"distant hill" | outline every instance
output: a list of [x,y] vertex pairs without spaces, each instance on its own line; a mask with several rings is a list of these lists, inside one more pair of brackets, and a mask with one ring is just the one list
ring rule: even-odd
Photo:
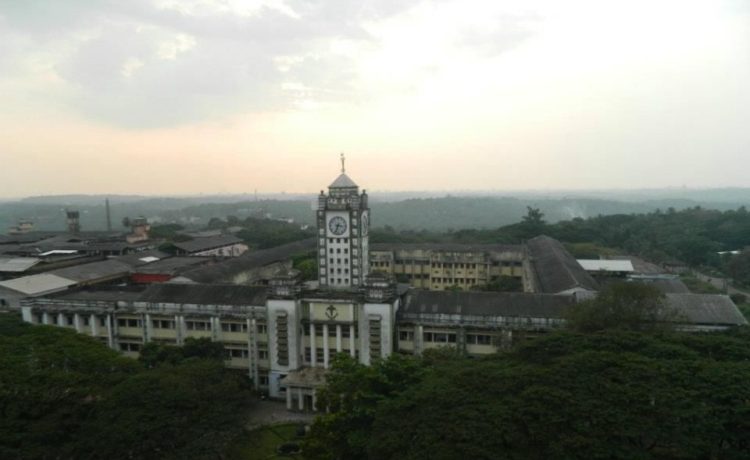
[[[478,196],[468,192],[439,197],[429,196],[429,192],[414,192],[410,198],[407,192],[375,193],[371,195],[372,221],[375,227],[391,226],[397,229],[429,229],[437,231],[466,228],[495,228],[520,221],[528,206],[540,208],[548,222],[601,215],[645,213],[660,209],[682,209],[698,206],[710,209],[727,210],[750,204],[750,189],[672,190],[659,190],[555,192],[525,192],[512,196]],[[240,218],[251,217],[290,218],[300,224],[313,224],[315,195],[264,194],[259,196],[245,194],[175,197],[110,196],[113,228],[121,229],[122,218],[144,215],[153,222],[177,222],[189,227],[203,227],[213,217],[236,216]],[[0,202],[0,234],[23,217],[34,220],[37,230],[63,230],[65,226],[64,208],[73,208],[81,211],[81,225],[84,230],[101,230],[106,228],[104,196],[92,195],[66,195],[66,196],[32,197],[16,201]]]

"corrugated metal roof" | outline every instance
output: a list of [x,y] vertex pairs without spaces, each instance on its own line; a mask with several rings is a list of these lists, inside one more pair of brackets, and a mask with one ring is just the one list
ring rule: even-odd
[[576,288],[581,288],[593,291],[597,290],[598,286],[596,282],[581,266],[576,260],[563,246],[560,242],[545,235],[541,235],[532,239],[527,242],[531,260],[541,292],[546,293],[557,293]]
[[449,243],[375,243],[370,245],[371,252],[376,251],[387,251],[391,252],[420,250],[427,251],[459,252],[459,253],[470,252],[514,252],[523,253],[524,249],[523,245],[503,244],[471,244]]
[[725,295],[703,294],[668,293],[666,296],[668,306],[673,308],[687,319],[688,323],[706,325],[722,325],[726,326],[735,325],[747,325],[747,321],[730,298]]
[[192,240],[183,242],[178,242],[172,243],[175,247],[186,252],[191,253],[218,248],[243,242],[243,240],[232,235],[218,235],[220,236],[202,237],[196,238]]
[[46,273],[41,274],[26,276],[10,280],[0,282],[0,286],[18,292],[31,296],[35,296],[60,291],[76,284],[76,281],[52,274]]
[[572,296],[567,296],[548,294],[492,292],[468,291],[438,291],[412,290],[407,295],[401,311],[405,314],[432,314],[455,315],[521,317],[546,318],[562,318],[569,307],[574,304],[575,300]]
[[266,287],[232,285],[172,284],[153,284],[148,287],[138,299],[143,302],[182,304],[205,305],[230,305],[253,306],[266,306]]
[[40,262],[40,259],[36,258],[17,257],[13,258],[2,257],[0,260],[0,272],[5,272],[18,273],[23,272],[34,266]]
[[95,262],[68,267],[51,271],[48,273],[79,282],[95,281],[95,280],[129,275],[131,268],[129,265],[114,259]]
[[204,283],[210,283],[231,282],[234,276],[251,269],[265,266],[277,262],[287,260],[296,255],[317,249],[317,238],[310,238],[267,249],[248,252],[240,256],[205,267],[201,267],[184,273],[182,276],[195,282]]
[[582,266],[584,270],[591,271],[622,272],[633,272],[634,268],[630,260],[618,260],[596,259],[577,259],[577,262]]

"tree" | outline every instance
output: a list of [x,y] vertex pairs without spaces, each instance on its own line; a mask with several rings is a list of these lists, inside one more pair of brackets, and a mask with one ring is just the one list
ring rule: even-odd
[[667,305],[665,296],[655,287],[640,282],[610,284],[600,291],[595,299],[582,302],[573,306],[566,316],[566,323],[568,328],[582,332],[591,332],[608,329],[655,330],[673,327],[679,318],[676,312]]
[[29,326],[13,315],[0,315],[0,458],[218,458],[229,440],[241,429],[244,415],[255,400],[247,377],[224,367],[219,351],[221,344],[211,344],[204,340],[189,340],[186,348],[168,347],[146,344],[144,362],[151,360],[149,368],[108,348],[96,339],[69,329],[47,326]]
[[715,334],[658,333],[649,335],[638,331],[612,330],[588,334],[557,332],[527,343],[514,351],[480,359],[446,356],[385,360],[371,369],[350,360],[335,363],[326,388],[321,392],[332,410],[315,421],[304,450],[311,458],[430,459],[476,458],[481,459],[630,459],[747,458],[749,453],[745,440],[750,436],[750,388],[745,384],[750,374],[750,333],[742,330]]

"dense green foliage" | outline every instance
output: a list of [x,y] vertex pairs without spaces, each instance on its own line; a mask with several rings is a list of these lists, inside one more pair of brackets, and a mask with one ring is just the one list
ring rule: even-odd
[[242,413],[254,401],[245,378],[225,369],[215,350],[201,341],[192,342],[173,359],[151,360],[149,368],[110,349],[94,339],[67,329],[45,326],[31,326],[10,315],[0,315],[0,459],[29,458],[214,458],[241,426]]
[[345,357],[335,361],[325,396],[333,411],[316,420],[306,447],[310,458],[437,459],[473,458],[486,459],[640,459],[749,458],[750,425],[750,336],[747,332],[697,335],[670,333],[647,334],[639,332],[614,330],[590,334],[562,332],[532,341],[513,352],[482,359],[392,357],[369,369]]
[[679,322],[679,314],[667,305],[663,294],[655,286],[639,283],[613,283],[605,286],[595,298],[575,304],[567,314],[566,324],[569,329],[581,332],[593,332],[611,329],[632,330],[655,330],[670,329],[674,323]]
[[372,242],[444,242],[467,243],[517,243],[541,234],[546,234],[567,243],[578,257],[593,258],[619,251],[640,256],[656,262],[670,262],[679,261],[691,266],[706,266],[729,273],[735,279],[744,284],[750,285],[750,252],[746,251],[738,256],[720,256],[717,252],[741,249],[750,246],[750,213],[743,207],[736,210],[720,211],[696,207],[678,211],[672,209],[645,214],[617,215],[600,216],[587,219],[576,219],[549,224],[544,223],[537,209],[529,208],[525,217],[520,223],[509,225],[493,230],[469,229],[444,233],[425,231],[397,231],[390,227],[372,231]]

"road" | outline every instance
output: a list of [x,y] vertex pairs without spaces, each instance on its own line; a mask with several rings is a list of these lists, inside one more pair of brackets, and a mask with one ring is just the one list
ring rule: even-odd
[[699,279],[703,281],[708,282],[717,288],[721,290],[726,292],[730,295],[735,294],[742,294],[750,297],[750,292],[745,291],[738,289],[731,285],[727,279],[708,275],[695,271],[694,270],[694,275]]

